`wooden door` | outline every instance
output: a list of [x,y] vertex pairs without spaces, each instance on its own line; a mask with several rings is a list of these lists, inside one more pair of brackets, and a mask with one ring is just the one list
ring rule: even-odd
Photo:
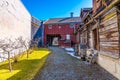
[[99,30],[95,29],[93,31],[93,41],[94,49],[97,50],[99,49],[98,38],[98,31]]

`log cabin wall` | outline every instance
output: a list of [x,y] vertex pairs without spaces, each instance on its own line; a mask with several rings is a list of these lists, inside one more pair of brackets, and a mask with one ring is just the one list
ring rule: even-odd
[[120,5],[118,11],[119,9],[119,12],[117,12],[118,16],[118,25],[119,37],[119,56],[120,58]]
[[88,50],[91,46],[90,41],[90,31],[88,27],[87,29],[87,43],[86,43]]
[[118,27],[118,23],[117,8],[115,7],[113,8],[101,17],[101,21],[99,31],[100,46],[100,51],[101,51],[105,54],[112,57],[117,57],[115,58],[119,57],[119,36]]
[[[120,79],[120,9],[118,12],[118,8],[120,8],[120,7],[116,7],[114,4],[114,8],[112,5],[112,8],[110,10],[106,11],[103,13],[101,13],[99,17],[100,21],[99,23],[98,20],[98,16],[95,22],[93,19],[93,21],[89,23],[91,24],[87,24],[87,29],[88,35],[87,33],[88,38],[87,38],[89,42],[86,43],[89,43],[90,47],[86,50],[87,52],[86,53],[88,54],[92,52],[93,53],[98,53],[97,63],[106,70],[117,78],[118,78],[118,80]],[[93,14],[99,14],[99,11],[98,13],[95,5],[93,5]],[[95,48],[95,41],[98,40],[97,43],[97,47],[98,49]],[[97,39],[95,39],[95,34],[97,34]],[[114,0],[107,0],[109,1],[107,2],[111,1],[110,2]],[[87,23],[86,21],[85,25]],[[92,0],[94,1],[96,0]],[[94,4],[96,4],[95,2]]]
[[98,51],[99,55],[98,53],[98,58],[97,63],[102,67],[107,70],[107,71],[113,75],[117,78],[118,78],[118,80],[120,79],[120,54],[119,56],[120,51],[120,47],[119,43],[120,45],[119,40],[120,42],[119,36],[120,34],[119,29],[120,25],[119,27],[120,19],[120,14],[118,14],[117,9],[115,6],[114,8],[113,8],[104,14],[102,15],[101,19],[100,28],[99,26],[99,31],[100,47],[100,51]]
[[[89,25],[82,27],[82,33],[81,31],[82,36],[80,37],[84,40],[81,41],[85,41],[80,43],[84,43],[87,47],[88,48],[90,48],[90,41],[89,40],[90,36],[89,32],[90,34],[90,25]],[[90,18],[89,14],[92,14],[88,12],[88,15],[84,16],[86,17],[83,21],[85,25],[91,18]]]
[[102,11],[102,10],[106,8],[106,6],[107,6],[115,0],[93,0],[93,15],[95,15]]

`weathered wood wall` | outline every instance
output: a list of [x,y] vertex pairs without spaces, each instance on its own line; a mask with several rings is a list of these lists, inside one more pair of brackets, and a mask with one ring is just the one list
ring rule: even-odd
[[118,25],[118,21],[117,10],[115,10],[117,9],[113,10],[109,12],[102,16],[101,24],[100,25],[99,32],[100,46],[100,51],[108,52],[108,53],[116,55],[119,55],[119,38]]
[[120,56],[120,9],[119,7],[118,18],[118,26],[119,36],[118,34],[119,38],[119,58]]

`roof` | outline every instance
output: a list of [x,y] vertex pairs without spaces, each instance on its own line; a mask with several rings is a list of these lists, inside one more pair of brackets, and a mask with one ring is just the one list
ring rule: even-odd
[[81,8],[80,16],[83,18],[85,16],[91,11],[92,11],[92,8]]
[[32,15],[31,20],[32,26],[37,27],[39,28],[41,24],[42,21],[38,19],[33,16]]
[[38,22],[42,22],[42,21],[38,19],[33,16],[31,18],[31,22],[35,22],[34,23]]
[[83,8],[81,9],[83,12],[87,12],[93,9],[91,8]]
[[77,23],[81,22],[81,18],[79,17],[69,17],[65,18],[51,18],[44,23],[45,24],[56,24],[69,23]]
[[82,8],[80,14],[81,17],[81,21],[85,21],[84,20],[87,16],[87,14],[88,16],[91,11],[92,13],[92,8]]

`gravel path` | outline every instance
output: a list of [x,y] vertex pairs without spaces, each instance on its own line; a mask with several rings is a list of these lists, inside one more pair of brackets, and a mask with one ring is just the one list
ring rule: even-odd
[[66,54],[65,50],[60,48],[55,47],[51,47],[49,48],[53,51],[52,52],[49,56],[45,64],[45,65],[41,71],[36,75],[34,80],[118,80],[115,78],[100,67],[99,66],[94,64],[95,65],[86,64],[86,62],[76,59],[67,54]]

